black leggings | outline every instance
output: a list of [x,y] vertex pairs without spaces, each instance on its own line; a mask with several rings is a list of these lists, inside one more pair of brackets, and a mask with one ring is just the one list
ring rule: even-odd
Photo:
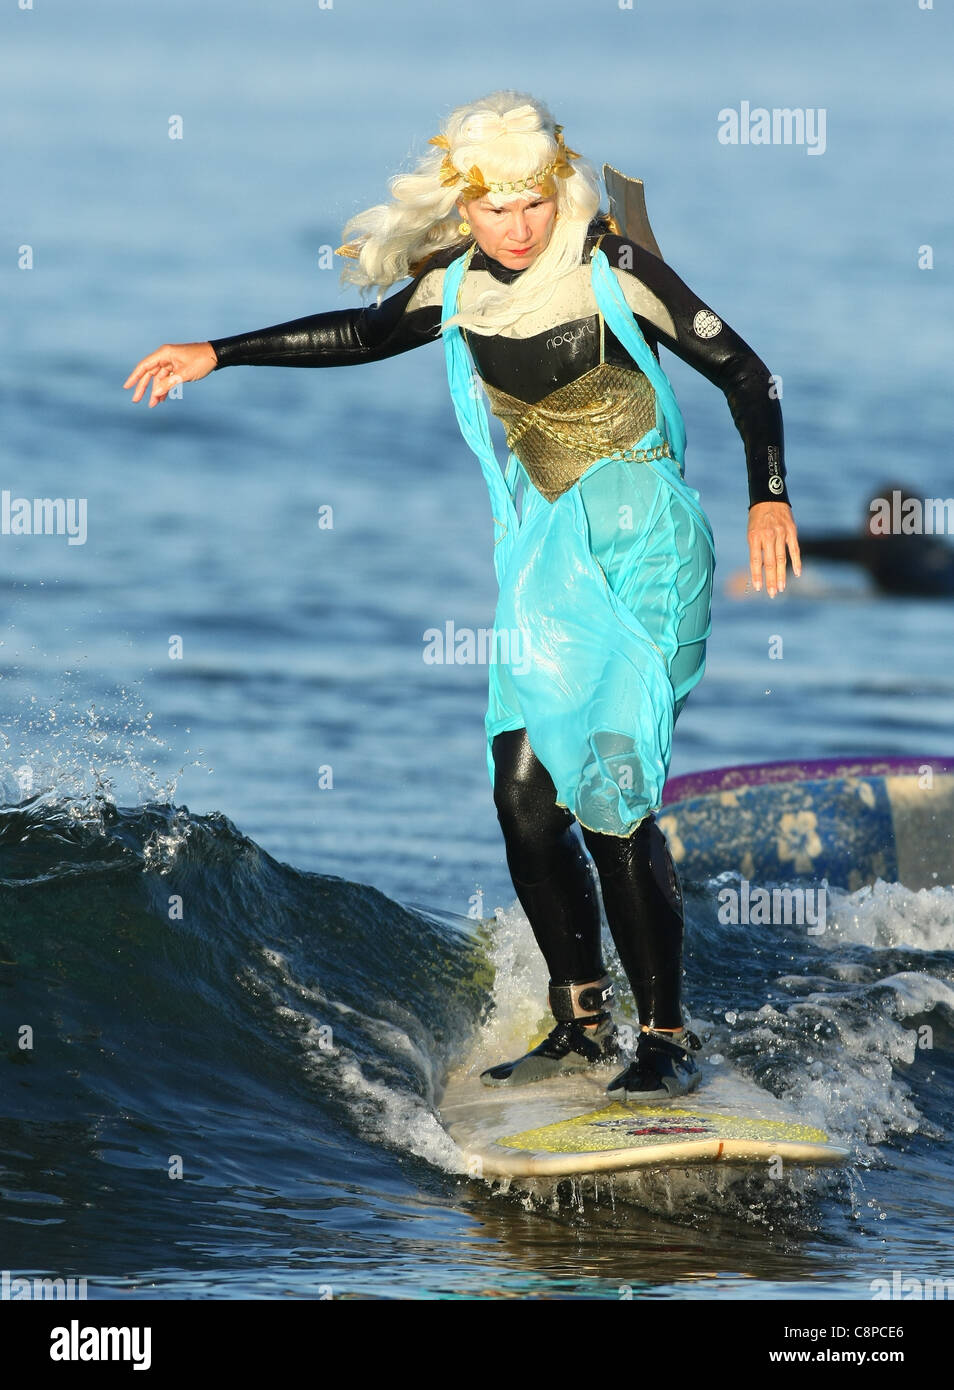
[[[599,907],[589,861],[571,829],[576,817],[558,805],[551,777],[532,751],[525,728],[496,735],[492,744],[495,771],[494,798],[505,841],[507,860],[514,887],[546,961],[552,984],[589,983],[605,974],[601,952]],[[664,835],[651,815],[627,838],[581,828],[584,843],[598,870],[607,921],[622,964],[631,985],[642,1025],[677,1029],[682,1023],[680,1004],[682,967],[683,911],[678,880]]]

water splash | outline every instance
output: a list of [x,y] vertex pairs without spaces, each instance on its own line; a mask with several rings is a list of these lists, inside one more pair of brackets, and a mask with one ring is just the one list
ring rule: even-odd
[[[0,805],[17,806],[27,801],[68,806],[72,819],[89,825],[101,824],[102,808],[108,802],[140,805],[150,802],[170,803],[187,766],[211,769],[202,761],[202,750],[184,749],[180,755],[153,729],[153,715],[137,682],[120,686],[98,703],[72,693],[69,687],[77,673],[66,669],[62,674],[66,689],[48,705],[33,694],[23,694],[0,735],[3,757],[0,767]],[[178,757],[189,757],[172,775],[159,771]]]

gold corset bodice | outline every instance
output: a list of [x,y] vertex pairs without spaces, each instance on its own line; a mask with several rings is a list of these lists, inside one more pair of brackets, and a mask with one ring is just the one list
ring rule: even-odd
[[644,372],[602,361],[576,379],[561,386],[536,403],[525,402],[484,381],[492,410],[505,426],[508,447],[522,463],[537,490],[551,502],[568,490],[596,460],[619,452],[633,457],[633,447],[656,423],[655,392]]

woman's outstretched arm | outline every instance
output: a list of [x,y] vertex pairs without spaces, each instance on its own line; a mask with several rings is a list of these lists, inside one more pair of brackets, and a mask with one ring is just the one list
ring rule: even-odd
[[254,331],[201,343],[167,344],[140,360],[124,384],[125,389],[136,386],[132,401],[139,402],[152,382],[151,407],[163,401],[175,384],[198,380],[222,367],[240,365],[307,367],[342,366],[385,359],[435,340],[439,336],[441,312],[441,287],[445,261],[460,251],[433,256],[426,267],[407,286],[378,305],[319,313]]

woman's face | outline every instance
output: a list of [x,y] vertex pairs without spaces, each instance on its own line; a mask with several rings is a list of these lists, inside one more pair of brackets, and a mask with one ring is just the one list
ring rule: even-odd
[[549,240],[556,212],[556,196],[543,197],[538,189],[496,208],[486,197],[457,204],[458,212],[471,225],[476,242],[482,251],[508,268],[521,268],[529,265],[543,251]]

